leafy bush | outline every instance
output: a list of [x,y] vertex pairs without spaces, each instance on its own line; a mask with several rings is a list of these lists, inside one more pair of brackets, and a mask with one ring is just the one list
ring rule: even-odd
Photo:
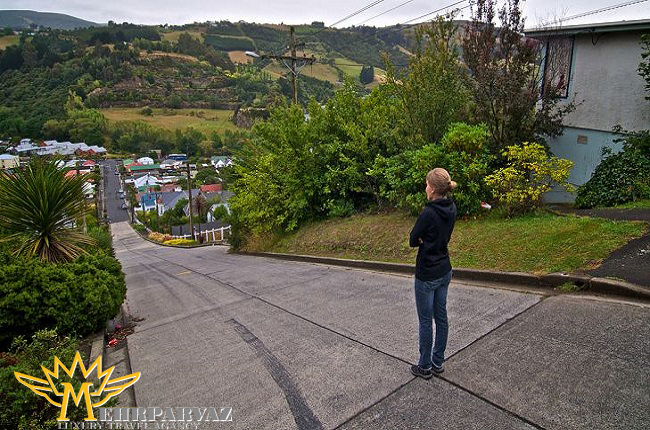
[[168,234],[165,234],[157,232],[150,232],[148,236],[149,239],[159,242],[164,242],[168,241],[172,239],[172,236]]
[[92,255],[83,255],[71,262],[58,264],[41,262],[35,259],[15,259],[0,267],[0,343],[6,343],[12,338],[18,335],[30,335],[43,328],[58,327],[59,334],[69,334],[86,335],[100,329],[108,319],[116,315],[124,299],[126,288],[121,266],[117,260],[103,253]]
[[637,151],[626,149],[622,152],[617,154],[611,154],[601,161],[588,181],[578,189],[575,205],[581,208],[590,208],[598,206],[613,206],[645,198],[650,198],[650,157],[644,156]]
[[142,224],[133,224],[132,226],[135,231],[141,234],[146,234],[147,230],[145,226]]
[[568,160],[548,155],[542,145],[535,143],[525,143],[521,146],[515,145],[507,147],[503,154],[508,161],[508,165],[496,171],[491,175],[485,178],[485,182],[493,189],[493,194],[505,207],[509,214],[528,212],[540,206],[543,194],[549,191],[553,181],[571,190],[571,186],[567,181],[574,163]]
[[448,170],[453,180],[458,183],[458,187],[452,195],[461,216],[476,213],[480,208],[480,203],[490,194],[482,178],[489,172],[489,165],[493,158],[485,149],[488,136],[485,126],[471,126],[459,123],[452,125],[439,144],[426,145],[420,149],[408,151],[390,158],[378,157],[370,174],[376,178],[380,184],[380,195],[394,205],[408,210],[414,214],[418,213],[426,202],[425,183],[426,174],[435,167],[442,167]]
[[[21,430],[41,430],[58,428],[56,420],[60,412],[59,408],[52,407],[45,398],[36,395],[16,379],[13,372],[18,372],[37,377],[42,377],[43,373],[41,366],[52,369],[54,364],[54,356],[58,357],[66,365],[73,361],[78,345],[77,341],[68,337],[58,336],[56,330],[43,330],[35,333],[29,343],[24,337],[18,337],[14,340],[11,353],[0,353],[0,421],[4,428],[9,428]],[[82,399],[81,407],[69,406],[67,416],[71,421],[82,421],[85,416],[85,406]],[[77,378],[70,378],[61,373],[57,389],[63,390],[60,382],[71,382],[76,393],[82,382]]]
[[167,240],[163,243],[167,245],[194,245],[198,243],[195,240],[178,238],[180,239],[173,239]]

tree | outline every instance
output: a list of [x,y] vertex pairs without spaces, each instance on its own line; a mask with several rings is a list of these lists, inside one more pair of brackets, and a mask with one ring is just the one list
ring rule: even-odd
[[405,113],[406,125],[404,132],[406,136],[416,135],[415,139],[420,141],[412,145],[416,148],[424,143],[434,143],[440,139],[450,124],[461,120],[468,98],[468,91],[465,85],[454,38],[455,29],[452,21],[440,18],[428,25],[416,28],[416,41],[413,50],[414,55],[410,61],[408,74],[398,75],[388,62],[387,67],[387,84],[393,91],[396,98],[401,101],[400,110]]
[[13,237],[21,240],[21,244],[16,253],[31,256],[36,256],[44,261],[57,262],[70,261],[85,252],[81,245],[94,243],[92,239],[73,226],[85,216],[85,203],[82,186],[85,179],[81,176],[66,178],[64,171],[57,168],[54,160],[33,158],[25,168],[18,170],[14,176],[0,171],[0,199],[3,203],[0,207],[0,226],[7,230]]
[[205,140],[205,136],[200,132],[193,128],[189,127],[184,130],[176,129],[175,134],[176,148],[178,152],[186,153],[189,158],[198,154],[199,148],[199,143]]
[[[543,142],[546,137],[556,137],[562,134],[562,118],[575,109],[575,103],[558,104],[560,92],[566,84],[566,80],[554,88],[548,87],[540,91],[543,76],[541,64],[543,44],[535,40],[523,38],[524,20],[521,13],[520,0],[507,0],[497,12],[495,0],[476,0],[472,20],[462,39],[463,57],[470,72],[470,86],[474,102],[474,115],[476,120],[487,125],[492,136],[493,154],[500,154],[507,146],[528,141]],[[494,20],[497,14],[501,25],[496,28]]]
[[373,82],[374,80],[374,69],[372,65],[364,65],[361,70],[360,73],[359,79],[362,84],[369,84]]
[[218,178],[215,170],[211,168],[199,170],[194,178],[195,184],[213,184],[218,182]]

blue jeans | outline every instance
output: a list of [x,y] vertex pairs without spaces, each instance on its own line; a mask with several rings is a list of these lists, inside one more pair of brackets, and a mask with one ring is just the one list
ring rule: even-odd
[[[448,289],[452,276],[452,270],[449,273],[437,279],[430,281],[423,281],[415,278],[415,299],[419,322],[419,351],[420,353],[419,366],[425,369],[431,369],[432,363],[439,367],[443,364],[448,335],[448,329],[447,310],[446,306]],[[435,320],[436,331],[435,338],[435,345],[433,344],[432,327],[432,319]]]

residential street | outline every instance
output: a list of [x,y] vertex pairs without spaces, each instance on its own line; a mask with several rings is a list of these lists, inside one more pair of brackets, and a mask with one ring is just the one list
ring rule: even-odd
[[128,210],[121,209],[121,205],[126,201],[119,198],[118,193],[121,186],[119,176],[115,175],[115,171],[118,164],[116,160],[108,160],[101,162],[104,186],[106,202],[106,207],[109,219],[112,223],[126,221],[129,219]]
[[198,428],[279,429],[385,428],[484,429],[648,429],[650,423],[650,306],[571,295],[544,297],[538,293],[491,288],[453,282],[449,294],[450,335],[444,374],[427,381],[411,376],[408,365],[417,359],[417,322],[411,277],[230,254],[222,246],[182,249],[159,246],[141,239],[126,222],[112,223],[116,255],[126,272],[128,313],[139,322],[128,340],[131,368],[142,375],[134,387],[137,407],[232,407],[232,422],[202,425]]

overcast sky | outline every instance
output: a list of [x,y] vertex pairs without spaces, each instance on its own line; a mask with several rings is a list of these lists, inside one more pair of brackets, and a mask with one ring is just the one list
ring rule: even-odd
[[[220,20],[295,24],[323,21],[328,26],[369,4],[372,0],[269,0],[265,1],[253,0],[110,0],[106,1],[68,0],[0,0],[0,9],[27,9],[45,12],[57,12],[104,24],[109,20],[142,24],[182,24],[197,21]],[[569,2],[561,0],[528,0],[523,7],[527,27],[533,27],[543,20],[556,17],[569,17],[578,14],[634,0],[574,0]],[[405,22],[453,3],[455,0],[413,0],[408,4],[366,22],[365,25],[382,26]],[[564,25],[627,20],[650,19],[650,0],[642,3],[567,21]],[[384,0],[377,5],[360,14],[341,23],[338,27],[357,25],[406,1],[402,0]],[[469,18],[469,9],[465,9],[461,18]],[[431,19],[435,14],[422,19]],[[468,4],[462,2],[459,7]]]

